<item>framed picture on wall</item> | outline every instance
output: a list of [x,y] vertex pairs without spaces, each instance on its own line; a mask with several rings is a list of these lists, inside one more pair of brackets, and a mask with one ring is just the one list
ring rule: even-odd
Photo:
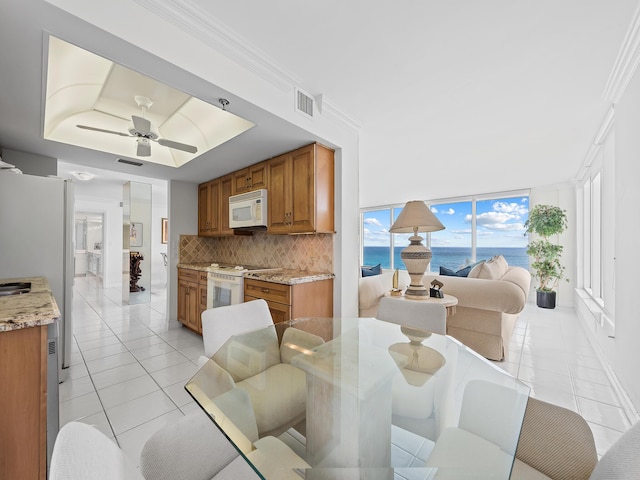
[[162,218],[162,230],[161,243],[163,244],[167,244],[168,242],[168,219],[166,218]]
[[141,223],[132,222],[130,226],[130,247],[143,247],[143,224]]

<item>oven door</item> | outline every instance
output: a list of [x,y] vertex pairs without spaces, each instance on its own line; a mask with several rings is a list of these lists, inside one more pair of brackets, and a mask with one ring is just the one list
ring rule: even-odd
[[211,272],[208,273],[207,290],[207,309],[235,304],[242,303],[244,294],[243,289],[243,277]]

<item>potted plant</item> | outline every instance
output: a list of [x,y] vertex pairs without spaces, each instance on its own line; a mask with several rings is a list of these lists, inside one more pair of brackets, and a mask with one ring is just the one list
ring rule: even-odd
[[556,308],[556,288],[560,280],[564,278],[565,267],[560,262],[563,246],[550,242],[550,237],[562,233],[567,227],[566,211],[556,206],[538,204],[533,207],[525,224],[526,232],[536,234],[538,238],[530,242],[527,248],[527,254],[533,258],[531,265],[534,271],[532,276],[538,280],[536,302],[540,308]]

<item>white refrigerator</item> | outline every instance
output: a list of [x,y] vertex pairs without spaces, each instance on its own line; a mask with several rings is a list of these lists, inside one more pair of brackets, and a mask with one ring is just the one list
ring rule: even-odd
[[70,364],[72,333],[72,303],[74,271],[74,199],[72,182],[54,177],[46,177],[18,174],[0,170],[0,279],[20,277],[41,276],[47,278],[61,313],[60,321],[50,325],[48,330],[49,340],[47,412],[47,443],[49,458],[59,427],[58,383],[66,378],[65,370]]

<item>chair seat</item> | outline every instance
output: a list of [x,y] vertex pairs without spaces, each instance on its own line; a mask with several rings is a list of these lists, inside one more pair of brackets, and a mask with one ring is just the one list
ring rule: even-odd
[[[303,371],[287,363],[281,363],[272,366],[262,372],[237,383],[236,386],[246,391],[249,395],[256,418],[259,436],[273,435],[277,436],[304,419],[306,408],[306,376]],[[279,385],[281,388],[273,388],[273,385]]]

